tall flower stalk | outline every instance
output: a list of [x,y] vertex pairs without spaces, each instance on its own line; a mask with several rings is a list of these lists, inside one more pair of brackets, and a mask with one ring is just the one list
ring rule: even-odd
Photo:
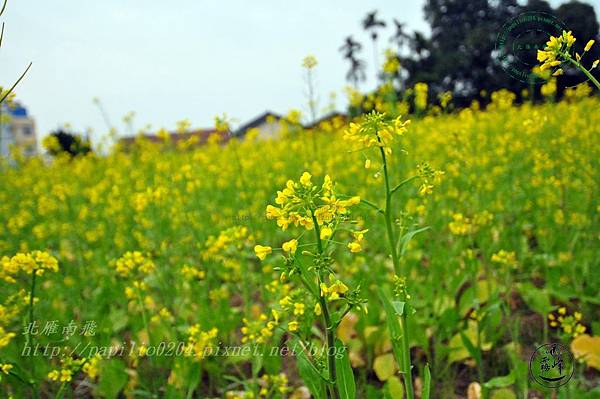
[[563,74],[562,64],[566,62],[573,65],[578,69],[600,90],[600,82],[592,75],[591,71],[599,65],[600,60],[595,60],[589,69],[583,66],[582,60],[585,55],[591,48],[595,41],[590,39],[586,45],[582,54],[572,53],[572,47],[576,40],[571,31],[563,31],[561,35],[557,37],[551,36],[546,44],[546,47],[542,50],[538,50],[537,57],[538,61],[542,63],[540,68],[542,71],[548,69],[553,70],[552,76],[558,76]]
[[[392,185],[389,170],[389,157],[392,153],[392,145],[396,139],[404,134],[410,121],[402,121],[400,117],[392,120],[382,113],[372,112],[364,117],[359,123],[351,123],[349,128],[346,132],[345,138],[353,143],[358,151],[363,151],[376,146],[379,150],[384,181],[385,204],[383,210],[371,202],[365,200],[361,201],[383,215],[391,258],[394,270],[394,280],[396,287],[394,295],[395,301],[390,301],[384,292],[380,290],[380,297],[386,310],[390,332],[394,348],[394,354],[404,373],[404,382],[407,399],[414,399],[414,391],[411,374],[412,366],[408,330],[408,315],[412,310],[408,301],[411,297],[407,294],[404,274],[400,262],[401,254],[397,253],[399,241],[405,241],[424,229],[409,231],[399,239],[394,228],[393,196],[397,191],[408,183],[420,177],[423,182],[418,192],[423,195],[430,193],[433,187],[433,182],[439,180],[443,172],[434,170],[426,164],[419,167],[419,174],[405,179],[395,186]],[[365,167],[371,168],[371,161],[367,155]]]
[[[360,252],[366,230],[352,230],[350,223],[350,208],[361,202],[359,196],[340,200],[335,191],[335,185],[329,176],[325,176],[322,185],[315,185],[309,172],[304,172],[298,182],[288,181],[284,189],[278,191],[275,202],[278,206],[268,205],[266,212],[267,218],[276,220],[279,227],[285,231],[291,226],[300,227],[314,234],[314,240],[300,245],[301,235],[286,242],[279,248],[283,253],[282,265],[274,269],[280,273],[280,281],[294,281],[298,283],[298,289],[279,300],[282,309],[273,309],[274,320],[267,323],[267,329],[261,329],[260,335],[269,335],[274,323],[280,323],[279,318],[289,315],[290,319],[285,330],[296,337],[301,346],[308,347],[313,336],[313,323],[320,318],[324,329],[324,339],[322,343],[325,355],[325,364],[321,365],[318,357],[314,356],[312,360],[302,354],[298,357],[298,368],[302,376],[307,382],[314,397],[319,398],[344,399],[356,397],[354,377],[347,351],[337,336],[337,330],[343,318],[353,309],[367,311],[360,295],[360,286],[351,289],[337,277],[333,253],[336,246],[345,244],[339,241],[340,236],[350,237],[350,242],[345,247],[352,253]],[[270,246],[257,245],[254,250],[259,259],[263,260],[274,251]],[[247,327],[243,333],[247,334],[251,330]],[[313,313],[304,311],[312,307]],[[304,264],[308,258],[310,264]],[[303,247],[307,249],[299,251]]]

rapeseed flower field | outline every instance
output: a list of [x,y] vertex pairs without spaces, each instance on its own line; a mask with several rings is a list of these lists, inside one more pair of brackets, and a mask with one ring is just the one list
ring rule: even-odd
[[485,110],[476,105],[450,114],[440,107],[434,112],[402,116],[402,104],[363,97],[371,111],[350,121],[338,117],[306,130],[292,117],[285,119],[278,139],[260,140],[255,131],[224,143],[212,138],[204,147],[183,141],[155,143],[139,139],[133,147],[115,148],[107,155],[59,156],[52,161],[20,157],[0,164],[0,293],[0,390],[2,397],[335,398],[470,397],[512,398],[541,397],[552,391],[531,382],[527,365],[536,347],[549,342],[561,342],[575,354],[575,376],[552,397],[581,398],[598,395],[600,283],[598,275],[600,99],[575,93],[559,103],[513,105],[515,95],[505,90],[491,94],[492,102]]

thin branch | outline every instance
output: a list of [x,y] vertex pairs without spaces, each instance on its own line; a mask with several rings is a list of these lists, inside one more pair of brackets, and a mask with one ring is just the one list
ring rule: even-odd
[[5,10],[7,3],[8,0],[5,0],[1,10],[0,11],[0,16],[2,16]]
[[26,69],[16,82],[13,85],[0,99],[0,104],[8,97],[20,82],[25,76],[31,67],[32,66],[32,62],[30,62],[30,63]]
[[361,198],[360,203],[362,203],[369,206],[374,209],[378,212],[380,213],[384,213],[384,211],[376,205],[367,200]]
[[403,186],[408,183],[418,178],[420,176],[413,176],[404,180],[391,190],[390,194],[392,194],[394,193]]

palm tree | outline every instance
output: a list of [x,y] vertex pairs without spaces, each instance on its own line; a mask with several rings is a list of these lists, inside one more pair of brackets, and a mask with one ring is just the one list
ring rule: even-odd
[[377,19],[377,11],[375,10],[366,15],[362,22],[362,26],[364,30],[370,33],[371,38],[373,42],[374,56],[374,68],[377,74],[378,64],[377,47],[378,31],[386,26],[386,23],[382,20]]
[[346,79],[352,82],[355,87],[357,87],[359,81],[363,81],[366,79],[365,70],[365,65],[364,61],[354,58],[350,58],[351,66],[346,76]]
[[394,19],[395,32],[390,39],[391,42],[395,42],[399,49],[406,43],[410,41],[411,37],[410,34],[407,34],[404,29],[406,24],[401,22],[396,19]]
[[364,72],[365,66],[365,62],[357,58],[356,54],[362,50],[362,45],[358,42],[353,39],[352,36],[348,36],[345,40],[343,45],[338,50],[343,53],[343,57],[350,62],[350,69],[346,75],[346,79],[351,82],[356,88],[360,80],[364,81],[366,77]]
[[344,43],[339,49],[339,51],[343,53],[344,58],[349,59],[354,58],[354,55],[362,49],[362,45],[358,42],[354,40],[352,36],[348,36],[347,38],[346,36]]

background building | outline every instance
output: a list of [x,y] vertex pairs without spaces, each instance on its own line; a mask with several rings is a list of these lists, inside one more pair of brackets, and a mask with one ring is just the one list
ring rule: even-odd
[[258,139],[269,139],[276,138],[281,128],[281,122],[282,116],[270,111],[266,111],[239,127],[234,134],[237,137],[243,137],[247,131],[254,128],[258,129],[259,133]]
[[0,156],[7,157],[12,146],[16,146],[22,148],[24,155],[31,156],[37,154],[37,138],[35,126],[35,121],[28,113],[27,109],[19,103],[16,102],[10,105],[3,104],[0,108]]

